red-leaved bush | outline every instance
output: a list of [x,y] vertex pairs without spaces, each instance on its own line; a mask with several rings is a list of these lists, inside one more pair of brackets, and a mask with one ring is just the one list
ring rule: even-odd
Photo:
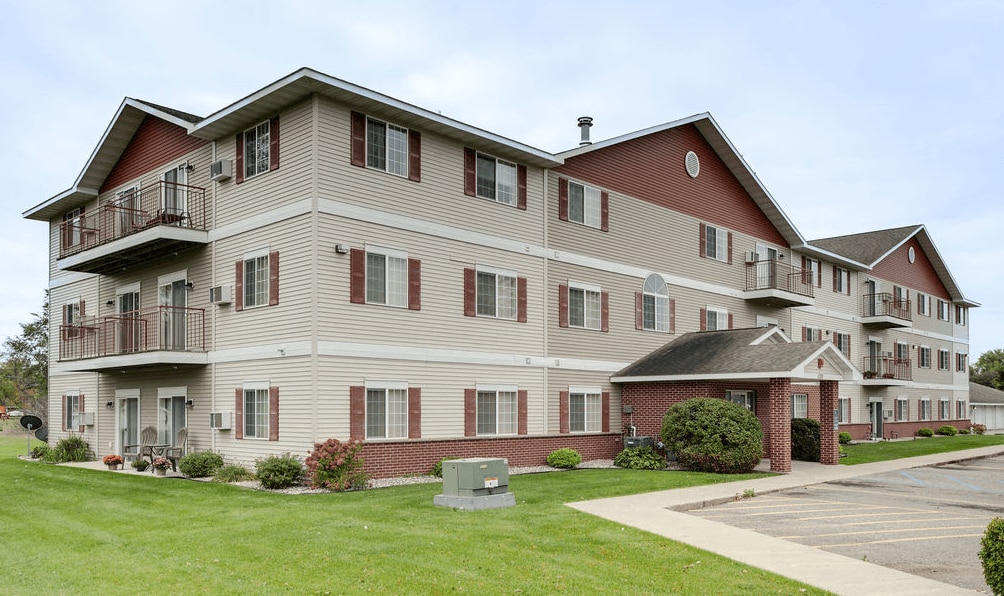
[[314,450],[305,461],[312,488],[325,488],[336,491],[341,491],[365,487],[369,477],[363,470],[363,459],[357,456],[362,449],[362,442],[357,440],[350,440],[344,443],[332,438],[322,443],[315,443]]

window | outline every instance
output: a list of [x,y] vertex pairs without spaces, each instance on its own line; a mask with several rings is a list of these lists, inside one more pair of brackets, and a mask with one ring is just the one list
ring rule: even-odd
[[68,248],[75,247],[81,244],[82,232],[84,224],[83,219],[84,208],[80,207],[69,211],[63,215],[62,238],[62,248]]
[[968,419],[966,404],[966,400],[956,400],[956,419],[961,420]]
[[919,358],[918,367],[921,368],[931,368],[931,348],[927,346],[921,346],[918,351],[918,360]]
[[939,420],[947,420],[951,419],[951,405],[950,400],[946,399],[940,399],[939,402]]
[[81,398],[79,393],[66,393],[64,400],[64,430],[77,430],[80,425],[80,410]]
[[839,424],[847,424],[851,423],[851,419],[850,398],[844,397],[840,397],[838,400],[838,410],[837,415]]
[[948,302],[938,299],[937,304],[938,320],[949,321],[949,306]]
[[601,228],[601,193],[599,189],[573,182],[568,182],[568,220],[596,228]]
[[667,286],[661,275],[651,274],[646,279],[643,286],[641,316],[643,329],[655,331],[666,332],[670,330],[670,306]]
[[269,438],[269,390],[267,384],[259,386],[245,385],[243,389],[243,438],[256,438],[265,439]]
[[517,319],[517,276],[515,272],[488,268],[479,266],[476,272],[476,315],[483,317],[494,317],[504,319]]
[[730,320],[731,316],[726,310],[710,306],[708,306],[703,314],[703,318],[702,322],[703,326],[702,330],[712,331],[717,330],[723,330],[731,328]]
[[900,342],[895,343],[895,362],[899,364],[906,364],[910,362],[909,355],[909,348],[908,344]]
[[836,332],[834,335],[836,346],[849,360],[851,357],[851,348],[850,335],[845,333]]
[[926,421],[931,419],[931,406],[930,399],[926,398],[922,398],[919,402],[919,419],[922,421]]
[[908,292],[899,286],[893,286],[893,308],[901,310],[908,307]]
[[408,434],[408,390],[406,384],[386,384],[378,387],[366,385],[366,438],[406,438]]
[[504,161],[478,152],[476,158],[476,193],[478,197],[489,199],[508,205],[515,206],[517,202],[517,168],[516,164]]
[[848,269],[846,269],[834,266],[833,271],[833,291],[850,295],[850,273]]
[[570,284],[568,288],[568,326],[590,329],[602,329],[602,295],[599,287],[582,284]]
[[705,247],[704,254],[706,257],[723,262],[729,262],[730,258],[730,235],[727,230],[708,225],[702,224],[703,229],[703,236],[702,241]]
[[793,394],[791,398],[792,406],[792,418],[807,418],[807,401],[808,397],[807,394]]
[[956,372],[967,372],[967,364],[968,354],[962,353],[956,353]]
[[408,307],[408,261],[407,254],[399,251],[374,247],[366,247],[366,266],[365,302],[369,304],[381,304],[391,306]]
[[269,170],[270,160],[270,121],[265,121],[249,129],[244,132],[244,178],[250,178]]
[[822,330],[818,328],[807,327],[803,327],[803,341],[809,342],[822,341]]
[[905,398],[898,398],[896,401],[896,421],[909,421],[909,400]]
[[748,410],[755,413],[756,412],[755,395],[755,391],[749,390],[726,390],[726,400],[742,406]]
[[803,257],[803,277],[804,283],[821,287],[821,270],[820,261],[816,259],[805,257]]
[[243,284],[243,308],[249,308],[269,304],[269,257],[267,251],[262,254],[246,257],[244,261]]
[[930,296],[919,292],[917,294],[917,308],[918,314],[922,315],[931,316],[931,309]]
[[477,435],[513,435],[517,433],[517,391],[515,387],[507,388],[486,389],[479,387],[477,391],[477,415]]
[[366,167],[384,171],[404,177],[408,177],[409,155],[409,140],[408,129],[381,121],[367,116],[366,123]]
[[573,433],[598,432],[602,431],[602,395],[599,389],[572,388],[569,393],[569,431]]
[[939,370],[950,370],[950,352],[947,350],[939,349]]
[[959,325],[965,326],[967,324],[968,312],[968,308],[960,305],[956,305],[955,308],[956,318],[955,322]]
[[63,339],[75,338],[79,336],[81,330],[79,326],[81,322],[81,301],[75,301],[63,305]]

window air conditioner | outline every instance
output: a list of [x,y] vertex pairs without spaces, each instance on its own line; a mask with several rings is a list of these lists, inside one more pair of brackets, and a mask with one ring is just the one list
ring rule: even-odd
[[227,430],[231,429],[231,412],[216,412],[210,414],[210,428],[218,430]]
[[210,179],[217,182],[221,182],[231,178],[232,173],[232,160],[222,159],[211,163],[210,168]]
[[80,424],[86,426],[93,426],[95,423],[95,412],[85,412],[80,414]]
[[887,409],[883,411],[883,417],[886,419],[892,418],[893,414],[893,410],[891,409]]
[[230,304],[232,300],[232,286],[228,285],[221,285],[210,288],[210,303],[219,305]]
[[746,257],[745,262],[748,263],[754,263],[759,260],[759,256],[757,252],[751,251],[746,253]]

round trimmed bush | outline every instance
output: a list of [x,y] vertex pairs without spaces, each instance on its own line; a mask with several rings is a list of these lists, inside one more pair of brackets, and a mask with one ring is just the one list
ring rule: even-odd
[[927,427],[923,427],[916,431],[917,436],[924,437],[934,437],[934,430]]
[[852,439],[852,435],[848,432],[843,431],[838,434],[838,442],[841,444],[849,444]]
[[954,426],[950,425],[943,425],[936,430],[937,434],[945,436],[954,436],[957,434],[957,430]]
[[570,469],[581,463],[582,459],[579,453],[573,449],[567,448],[562,448],[551,452],[547,458],[547,464],[555,468]]
[[660,435],[668,451],[676,455],[677,461],[684,469],[720,473],[747,473],[752,471],[763,455],[763,433],[758,420],[750,411],[739,405],[719,398],[694,398],[672,406],[664,417]]
[[820,440],[820,424],[818,420],[803,418],[791,419],[791,455],[792,459],[800,461],[819,462],[821,453]]
[[666,461],[665,457],[655,451],[652,447],[644,446],[645,447],[627,448],[618,453],[614,459],[614,465],[624,468],[638,470],[663,470],[666,466]]
[[996,516],[989,524],[981,540],[981,548],[978,554],[983,568],[984,579],[994,594],[1004,594],[1004,519]]
[[296,457],[287,453],[280,456],[273,455],[263,459],[256,460],[256,470],[255,475],[263,488],[272,490],[286,488],[302,484],[305,472],[302,462]]
[[194,452],[187,454],[179,459],[177,464],[179,470],[186,476],[190,478],[203,478],[213,476],[224,464],[222,456],[220,454],[210,451],[205,451],[201,452]]

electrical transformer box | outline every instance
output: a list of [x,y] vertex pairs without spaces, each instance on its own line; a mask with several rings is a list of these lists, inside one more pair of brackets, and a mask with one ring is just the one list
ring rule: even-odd
[[653,437],[649,436],[635,436],[633,437],[626,437],[624,440],[624,447],[627,448],[654,447]]
[[443,482],[443,495],[468,497],[473,496],[483,496],[507,493],[509,481],[508,467],[507,460],[500,458],[469,458],[444,461],[442,466]]

